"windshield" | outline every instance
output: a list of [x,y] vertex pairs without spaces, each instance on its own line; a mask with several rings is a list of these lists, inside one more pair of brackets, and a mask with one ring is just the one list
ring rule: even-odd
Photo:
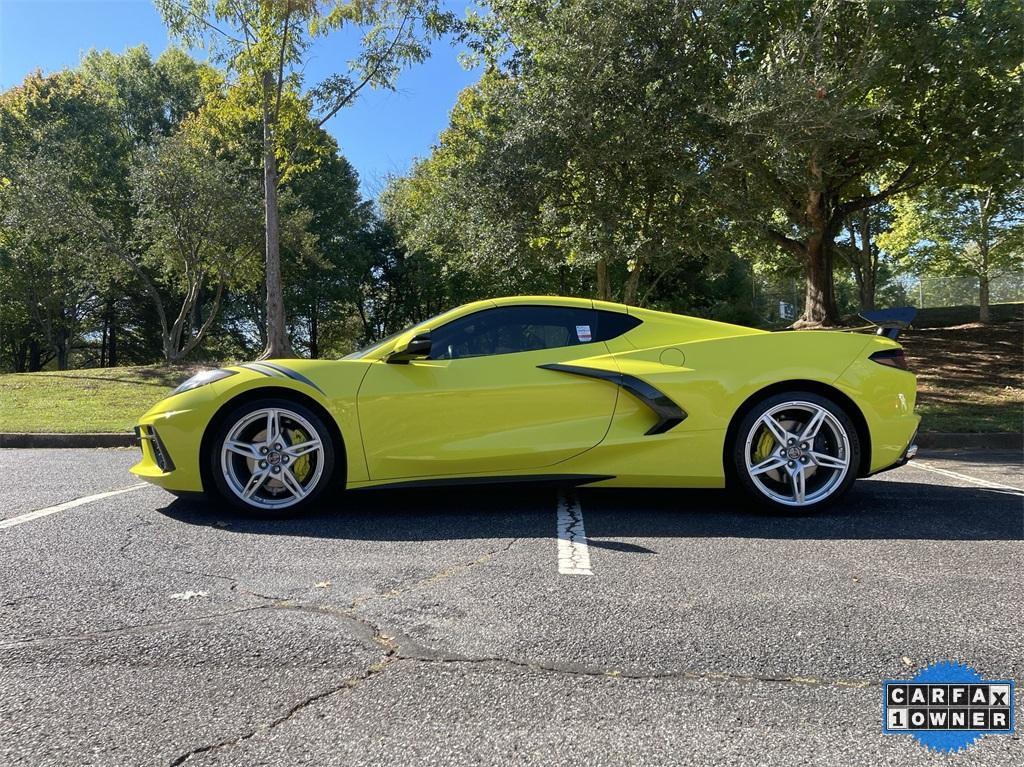
[[345,360],[362,359],[400,336],[421,325],[426,325],[449,312],[444,312],[433,316],[425,320],[408,326],[403,329],[365,347],[359,349],[341,358]]

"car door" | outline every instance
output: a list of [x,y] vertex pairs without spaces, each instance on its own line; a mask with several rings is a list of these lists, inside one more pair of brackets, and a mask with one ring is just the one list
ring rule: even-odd
[[380,480],[468,474],[523,473],[557,464],[598,444],[606,434],[615,406],[617,388],[607,383],[537,367],[607,353],[607,346],[596,339],[596,312],[590,308],[515,305],[485,309],[431,329],[432,348],[429,357],[398,365],[381,361],[372,364],[358,392],[359,421],[371,480]]

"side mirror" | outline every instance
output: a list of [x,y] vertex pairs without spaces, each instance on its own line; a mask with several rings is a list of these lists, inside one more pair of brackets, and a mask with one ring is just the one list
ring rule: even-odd
[[409,360],[426,358],[430,353],[432,345],[431,339],[429,333],[423,333],[415,336],[406,343],[399,343],[386,359],[386,363],[399,364],[408,364]]

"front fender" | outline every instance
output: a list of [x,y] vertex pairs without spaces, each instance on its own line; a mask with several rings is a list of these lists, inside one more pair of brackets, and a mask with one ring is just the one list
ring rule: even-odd
[[263,389],[272,397],[293,392],[316,403],[332,418],[343,438],[348,482],[368,479],[356,408],[356,394],[368,364],[360,361],[303,360],[290,359],[228,366],[236,374],[207,385],[165,398],[156,404],[139,419],[139,425],[153,427],[174,463],[174,471],[167,472],[160,469],[151,453],[143,446],[143,459],[131,470],[138,476],[173,491],[201,492],[203,488],[200,465],[200,456],[203,437],[215,417],[239,397]]

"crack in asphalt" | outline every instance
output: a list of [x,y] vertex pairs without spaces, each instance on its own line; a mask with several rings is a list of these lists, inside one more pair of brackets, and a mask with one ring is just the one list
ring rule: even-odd
[[[341,683],[315,693],[292,705],[284,714],[269,722],[237,736],[190,749],[176,757],[169,763],[169,767],[178,767],[195,756],[236,745],[265,733],[287,722],[295,715],[311,705],[344,691],[352,689],[399,661],[434,662],[440,660],[440,656],[427,657],[408,656],[400,654],[400,645],[395,636],[384,632],[379,625],[357,613],[358,609],[374,599],[389,599],[449,578],[492,560],[496,556],[509,550],[521,539],[513,538],[504,545],[487,551],[472,561],[455,564],[430,575],[384,592],[372,593],[353,599],[348,608],[339,608],[259,595],[246,591],[241,592],[273,601],[256,609],[278,609],[314,613],[344,620],[359,627],[364,639],[374,643],[384,649],[383,657],[358,675],[346,677]],[[231,590],[235,591],[239,584],[236,578]],[[403,643],[414,644],[408,638],[402,637]],[[455,662],[452,655],[446,662]]]
[[[306,708],[345,691],[354,689],[366,681],[401,663],[459,665],[504,666],[527,671],[610,680],[621,679],[631,681],[672,680],[741,683],[753,684],[764,683],[788,684],[807,687],[826,686],[861,689],[880,686],[880,682],[872,680],[823,679],[806,677],[686,671],[648,672],[625,669],[612,669],[573,663],[545,663],[497,656],[481,657],[464,656],[422,646],[407,637],[400,637],[395,633],[387,633],[376,623],[347,609],[283,601],[263,608],[309,612],[339,618],[362,627],[370,640],[384,650],[382,657],[359,674],[347,677],[339,683],[312,694],[291,705],[285,713],[269,722],[236,736],[190,749],[171,760],[168,767],[178,767],[195,756],[230,747],[264,734],[286,723]],[[408,645],[409,652],[402,651]]]
[[287,722],[298,713],[312,705],[342,692],[353,689],[365,681],[383,672],[392,664],[400,659],[394,639],[380,631],[375,625],[362,618],[337,609],[325,608],[313,605],[286,604],[267,606],[273,609],[288,609],[332,615],[356,622],[372,630],[372,641],[385,650],[381,659],[368,667],[360,674],[347,677],[339,683],[306,697],[289,707],[285,713],[266,724],[260,725],[240,735],[193,748],[179,755],[170,761],[169,767],[178,767],[195,756],[236,745],[268,732]]
[[138,624],[65,636],[33,638],[0,645],[0,649],[12,649],[33,644],[108,638],[267,610],[288,610],[328,616],[348,623],[354,638],[383,650],[381,657],[361,672],[303,698],[272,720],[240,734],[184,751],[169,762],[170,767],[178,767],[196,756],[236,745],[262,735],[286,723],[305,709],[342,692],[353,689],[375,676],[400,663],[435,665],[501,666],[523,671],[611,680],[674,680],[757,684],[766,683],[853,688],[878,687],[880,682],[868,680],[824,679],[807,677],[690,671],[651,672],[634,669],[610,668],[587,664],[534,661],[501,656],[467,656],[424,645],[376,623],[357,611],[373,600],[394,598],[461,574],[510,550],[520,539],[514,538],[468,562],[461,562],[389,590],[356,597],[347,607],[312,604],[284,597],[262,594],[243,588],[241,579],[172,566],[160,566],[131,557],[126,551],[134,544],[134,532],[151,523],[141,519],[128,528],[128,539],[118,550],[125,559],[145,568],[177,571],[199,577],[207,577],[230,582],[229,592],[261,599],[265,604],[173,620]]
[[267,610],[288,610],[322,615],[347,622],[353,638],[384,650],[379,659],[359,673],[301,699],[277,717],[238,735],[189,749],[171,760],[170,767],[178,767],[196,756],[236,745],[264,734],[286,723],[305,709],[333,696],[356,687],[399,663],[506,667],[522,671],[612,680],[673,680],[756,684],[763,683],[854,688],[878,687],[881,683],[873,680],[826,679],[807,677],[679,670],[660,672],[623,668],[609,668],[585,663],[536,661],[502,656],[467,656],[424,645],[394,631],[388,630],[358,612],[372,601],[392,599],[462,574],[510,550],[520,539],[514,538],[472,560],[451,565],[428,576],[412,580],[390,589],[357,596],[346,607],[312,604],[287,597],[264,594],[246,588],[241,578],[137,559],[128,553],[140,529],[154,523],[140,517],[126,530],[127,540],[117,549],[120,556],[137,566],[229,582],[229,593],[261,599],[265,604],[173,620],[138,624],[65,636],[33,638],[0,645],[0,649],[11,649],[32,644],[107,638]]

